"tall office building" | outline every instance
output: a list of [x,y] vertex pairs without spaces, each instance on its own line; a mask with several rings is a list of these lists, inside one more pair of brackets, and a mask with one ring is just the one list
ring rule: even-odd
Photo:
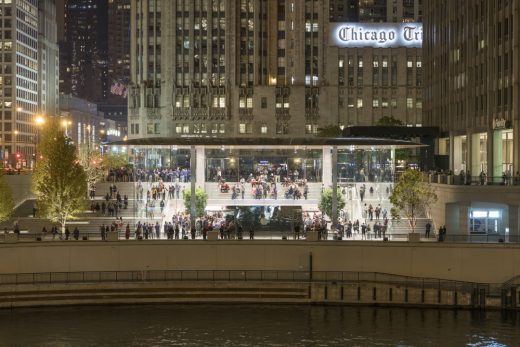
[[422,21],[422,0],[330,0],[330,20],[334,22],[417,22]]
[[127,132],[128,105],[127,100],[128,87],[130,80],[130,0],[108,0],[108,7],[108,74],[109,92],[106,101],[98,104],[99,110],[104,113],[105,118],[115,121],[118,125],[120,135],[122,137],[126,136]]
[[2,123],[0,130],[1,144],[1,156],[6,164],[30,165],[33,158],[36,140],[37,128],[34,122],[34,116],[38,111],[38,0],[26,0],[22,1],[1,1],[0,6],[0,15],[2,19],[0,25],[1,33],[0,88],[0,112]]
[[60,42],[60,92],[78,97],[93,102],[105,102],[110,90],[108,75],[108,5],[107,0],[64,0],[63,38]]
[[[420,38],[411,45],[400,39],[404,27],[400,24],[382,27],[376,24],[362,25],[355,30],[366,30],[372,33],[367,41],[356,40],[348,45],[333,37],[341,31],[331,22],[330,1],[312,0],[299,1],[245,0],[235,1],[213,0],[174,0],[165,2],[156,0],[132,0],[131,29],[131,87],[129,91],[129,137],[204,136],[284,136],[298,137],[316,133],[318,128],[330,125],[373,125],[383,116],[393,116],[409,126],[421,124],[422,93],[421,88],[422,72]],[[394,38],[383,45],[372,39],[373,35],[390,35]],[[411,25],[419,36],[420,26]]]
[[39,112],[48,115],[54,115],[58,113],[59,99],[59,53],[57,41],[56,8],[55,0],[38,0],[39,33],[38,50],[38,75],[39,81],[38,85],[39,95]]
[[130,0],[109,0],[108,5],[108,76],[110,87],[110,91],[108,99],[110,104],[122,104],[126,105],[126,88],[130,79]]
[[461,170],[469,170],[474,176],[484,172],[489,177],[494,176],[501,180],[502,173],[515,174],[520,168],[519,130],[520,95],[520,2],[510,0],[498,1],[472,1],[468,0],[456,1],[438,0],[440,1],[426,1],[424,7],[425,42],[424,46],[425,68],[425,105],[424,116],[426,124],[440,127],[443,133],[439,141],[438,154],[449,159],[449,168],[457,173]]

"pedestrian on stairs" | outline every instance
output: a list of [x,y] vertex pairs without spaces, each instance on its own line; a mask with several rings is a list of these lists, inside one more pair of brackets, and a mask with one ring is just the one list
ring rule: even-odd
[[430,222],[427,222],[425,226],[425,238],[429,238],[430,236],[431,226]]

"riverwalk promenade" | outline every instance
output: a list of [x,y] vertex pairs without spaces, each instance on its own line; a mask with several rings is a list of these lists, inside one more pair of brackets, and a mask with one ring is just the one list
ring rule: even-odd
[[0,307],[55,305],[142,303],[215,302],[300,303],[458,307],[469,308],[518,309],[520,292],[520,245],[420,242],[325,242],[268,240],[218,241],[166,241],[152,240],[147,242],[106,241],[30,242],[0,244]]

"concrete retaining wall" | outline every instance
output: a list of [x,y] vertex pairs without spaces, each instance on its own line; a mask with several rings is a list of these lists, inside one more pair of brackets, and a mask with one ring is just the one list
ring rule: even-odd
[[23,174],[21,175],[5,175],[4,177],[7,183],[10,187],[12,191],[14,203],[17,205],[27,199],[34,197],[31,191],[31,182],[32,174]]
[[241,241],[120,241],[114,242],[80,241],[0,244],[0,273],[80,272],[85,271],[182,270],[273,270],[308,271],[311,253],[314,271],[340,271],[373,272],[410,276],[484,283],[502,283],[520,274],[520,245],[508,244],[462,244],[424,243],[410,244],[406,242],[344,242]]
[[480,205],[497,206],[504,210],[503,220],[504,226],[509,228],[509,234],[512,239],[519,240],[520,238],[519,208],[520,204],[520,186],[474,186],[458,185],[432,184],[436,191],[439,200],[432,207],[431,214],[436,226],[447,225],[447,235],[468,235],[468,208],[472,205]]

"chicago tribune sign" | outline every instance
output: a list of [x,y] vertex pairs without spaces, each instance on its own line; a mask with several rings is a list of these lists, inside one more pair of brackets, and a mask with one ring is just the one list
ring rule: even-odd
[[336,23],[331,25],[331,40],[333,45],[340,47],[354,48],[359,47],[385,48],[392,47],[422,47],[423,36],[422,23],[364,23]]

